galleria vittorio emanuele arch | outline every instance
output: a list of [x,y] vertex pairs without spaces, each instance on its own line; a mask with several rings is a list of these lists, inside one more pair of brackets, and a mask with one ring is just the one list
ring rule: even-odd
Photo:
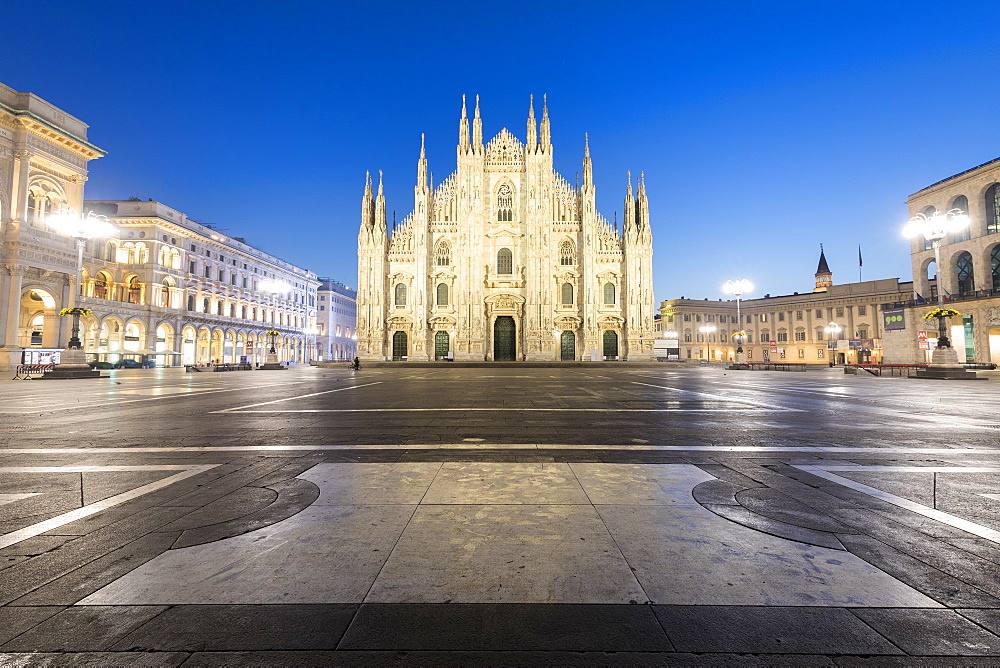
[[413,210],[388,231],[381,173],[376,191],[370,176],[366,180],[359,237],[359,259],[357,343],[362,360],[420,360],[519,361],[652,359],[653,336],[652,243],[645,183],[640,174],[635,195],[628,175],[622,230],[597,212],[589,145],[584,138],[582,180],[576,187],[553,169],[553,151],[547,104],[539,124],[529,103],[526,143],[504,128],[484,145],[478,95],[470,129],[464,97],[457,150],[457,169],[437,185],[431,184],[423,140],[419,156]]

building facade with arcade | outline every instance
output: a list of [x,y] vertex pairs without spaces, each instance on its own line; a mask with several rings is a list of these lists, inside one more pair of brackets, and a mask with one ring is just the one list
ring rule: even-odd
[[[315,324],[317,275],[195,221],[183,213],[158,202],[137,200],[88,201],[83,198],[88,162],[106,154],[87,140],[88,125],[31,93],[18,92],[0,83],[0,229],[3,259],[0,275],[0,371],[21,365],[57,363],[69,339],[71,318],[58,315],[65,308],[79,306],[91,312],[81,318],[81,339],[89,360],[115,362],[128,358],[144,364],[170,365],[263,360],[267,331],[277,331],[276,343],[281,361],[308,361],[307,331]],[[114,228],[109,236],[90,238],[81,245],[53,222],[56,212],[82,216],[105,215]]]

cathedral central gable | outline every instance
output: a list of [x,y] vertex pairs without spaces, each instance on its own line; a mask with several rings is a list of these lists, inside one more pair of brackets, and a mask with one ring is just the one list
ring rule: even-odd
[[487,168],[498,169],[508,169],[512,167],[524,168],[525,163],[524,154],[524,145],[511,133],[504,127],[485,147],[485,164]]

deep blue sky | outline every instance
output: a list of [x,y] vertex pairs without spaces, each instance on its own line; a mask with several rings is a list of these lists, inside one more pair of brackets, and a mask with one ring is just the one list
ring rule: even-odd
[[454,169],[461,94],[481,94],[486,138],[506,126],[524,140],[528,93],[548,94],[557,169],[571,181],[579,170],[584,132],[589,132],[600,211],[609,219],[622,210],[626,170],[645,171],[653,226],[656,299],[719,297],[726,278],[748,277],[757,287],[753,296],[810,291],[822,242],[837,283],[858,280],[858,244],[864,253],[864,278],[911,277],[907,241],[901,237],[907,195],[942,178],[1000,156],[1000,37],[1000,3],[994,1],[795,1],[521,2],[297,2],[29,1],[4,3],[4,54],[0,81],[20,91],[31,91],[90,124],[90,140],[110,153],[92,164],[85,195],[92,200],[152,197],[299,265],[355,286],[358,214],[365,170],[384,169],[389,207],[402,218],[411,208],[420,133],[426,133],[429,165],[438,182]]

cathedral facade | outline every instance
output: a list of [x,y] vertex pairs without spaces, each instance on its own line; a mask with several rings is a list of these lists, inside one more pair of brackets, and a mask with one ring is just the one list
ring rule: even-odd
[[381,175],[376,190],[370,176],[366,180],[361,213],[356,331],[358,355],[365,360],[551,361],[652,359],[654,299],[652,281],[652,241],[644,179],[640,176],[634,196],[629,176],[621,232],[597,212],[589,145],[585,142],[581,183],[575,187],[553,169],[553,150],[547,104],[538,123],[530,103],[525,143],[505,128],[484,144],[478,97],[470,125],[463,96],[456,170],[438,185],[431,182],[422,138],[412,212],[389,231]]

